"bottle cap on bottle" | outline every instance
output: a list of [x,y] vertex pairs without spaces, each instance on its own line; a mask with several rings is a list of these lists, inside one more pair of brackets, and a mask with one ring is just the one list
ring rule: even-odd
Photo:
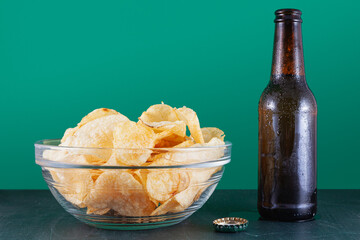
[[213,221],[213,225],[216,231],[221,232],[239,232],[245,230],[248,226],[248,220],[242,218],[236,217],[228,217],[224,218],[220,218]]
[[295,22],[302,22],[302,21],[301,17],[302,13],[300,10],[296,9],[278,9],[280,10],[276,10],[275,13],[276,17],[274,21],[277,22],[284,22],[288,21]]

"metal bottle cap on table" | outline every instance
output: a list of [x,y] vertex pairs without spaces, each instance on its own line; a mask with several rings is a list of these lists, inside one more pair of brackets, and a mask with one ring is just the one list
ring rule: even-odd
[[213,225],[216,231],[221,232],[239,232],[245,230],[248,226],[248,220],[242,218],[236,217],[225,217],[227,218],[223,218],[217,219],[213,221]]

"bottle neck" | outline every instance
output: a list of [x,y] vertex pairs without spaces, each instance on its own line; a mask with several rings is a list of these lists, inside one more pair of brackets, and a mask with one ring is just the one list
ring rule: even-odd
[[272,70],[271,74],[272,79],[280,78],[277,80],[283,79],[287,76],[291,77],[291,79],[305,79],[304,63],[303,52],[302,35],[301,28],[301,21],[286,21],[276,22],[275,31],[274,47],[273,52]]

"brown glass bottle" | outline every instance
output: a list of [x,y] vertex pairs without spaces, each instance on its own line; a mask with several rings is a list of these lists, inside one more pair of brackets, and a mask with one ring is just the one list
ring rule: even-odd
[[275,34],[272,69],[270,82],[263,92],[259,102],[259,132],[258,199],[258,211],[263,219],[286,221],[299,221],[312,219],[316,215],[317,204],[316,153],[317,115],[317,106],[316,101],[305,80],[301,26],[301,11],[294,9],[282,9],[275,12]]

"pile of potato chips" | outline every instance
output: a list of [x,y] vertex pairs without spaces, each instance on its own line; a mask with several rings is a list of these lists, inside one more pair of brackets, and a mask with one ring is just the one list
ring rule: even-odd
[[[79,147],[62,150],[46,150],[43,154],[44,159],[75,164],[105,166],[165,166],[180,165],[220,159],[224,154],[224,147],[203,148],[206,146],[213,146],[224,145],[224,133],[218,128],[201,128],[197,115],[192,109],[185,107],[177,109],[165,104],[158,104],[150,107],[139,118],[138,122],[131,121],[126,117],[114,110],[103,108],[94,110],[82,119],[75,128],[67,129],[61,141],[60,146]],[[210,185],[207,181],[215,172],[219,171],[222,167],[202,168],[149,168],[139,169],[103,169],[65,168],[48,168],[53,180],[53,185],[64,197],[68,201],[80,208],[87,208],[87,213],[101,215],[111,212],[124,216],[151,216],[184,211],[196,201],[204,190]],[[187,127],[191,135],[187,136]]]

